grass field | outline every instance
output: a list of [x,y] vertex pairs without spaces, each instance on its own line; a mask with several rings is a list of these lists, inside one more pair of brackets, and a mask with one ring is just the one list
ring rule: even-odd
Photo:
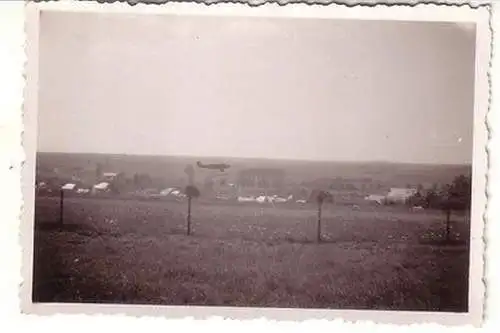
[[34,274],[34,302],[101,302],[145,304],[328,308],[347,309],[383,309],[467,312],[468,276],[468,224],[463,216],[453,216],[453,236],[458,242],[443,245],[444,219],[442,213],[429,211],[411,212],[404,208],[367,206],[355,211],[348,207],[326,205],[323,212],[323,243],[316,244],[316,211],[314,206],[299,208],[262,207],[255,205],[193,203],[193,235],[185,236],[186,203],[66,198],[65,203],[65,218],[63,231],[54,228],[58,218],[58,198],[41,198],[36,199]]

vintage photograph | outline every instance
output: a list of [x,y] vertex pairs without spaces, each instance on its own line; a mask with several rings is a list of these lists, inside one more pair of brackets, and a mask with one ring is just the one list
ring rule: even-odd
[[469,313],[472,307],[471,287],[482,280],[471,267],[481,268],[481,253],[472,255],[483,225],[484,202],[474,206],[475,192],[484,192],[483,143],[485,109],[477,106],[477,24],[472,20],[403,20],[251,15],[219,15],[214,6],[209,15],[102,11],[52,10],[39,11],[37,72],[36,139],[33,167],[33,223],[31,295],[32,303],[64,303],[357,310]]

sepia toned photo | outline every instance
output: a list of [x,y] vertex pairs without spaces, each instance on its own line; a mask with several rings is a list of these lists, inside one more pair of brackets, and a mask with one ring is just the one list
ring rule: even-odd
[[399,12],[397,8],[326,8],[284,6],[255,8],[230,5],[207,7],[190,4],[131,9],[128,5],[75,5],[35,4],[31,8],[28,36],[34,36],[28,49],[28,82],[24,139],[27,155],[25,186],[26,237],[30,236],[26,272],[29,306],[71,305],[184,306],[198,308],[284,309],[330,311],[360,310],[359,319],[366,313],[405,313],[412,318],[420,313],[461,316],[470,322],[480,320],[483,299],[482,262],[486,175],[488,34],[486,11],[466,7],[424,6]]

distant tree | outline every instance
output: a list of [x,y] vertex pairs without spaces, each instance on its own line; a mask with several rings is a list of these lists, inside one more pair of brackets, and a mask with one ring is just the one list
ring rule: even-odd
[[317,192],[316,199],[318,206],[318,212],[317,217],[318,215],[317,226],[317,241],[320,242],[321,240],[321,227],[322,207],[325,200],[332,201],[332,194],[326,191],[321,190]]
[[148,174],[143,174],[142,182],[143,184],[143,188],[149,188],[153,187],[154,183],[154,182],[150,175]]
[[434,184],[431,189],[430,189],[425,193],[424,198],[424,202],[425,208],[440,209],[440,199],[439,194],[440,196],[440,190],[438,185]]
[[117,176],[111,181],[110,186],[110,191],[114,194],[121,194],[129,190],[129,182],[125,174],[121,172],[117,174]]
[[444,213],[446,217],[446,232],[445,236],[447,242],[450,238],[451,220],[451,215],[453,207],[453,203],[450,195],[451,185],[447,184],[443,186],[439,194],[440,208]]
[[140,177],[138,173],[135,173],[133,176],[133,184],[135,188],[139,188],[140,184]]
[[185,194],[188,198],[188,203],[187,224],[187,235],[190,235],[191,231],[191,206],[192,198],[196,198],[200,196],[200,192],[197,187],[196,187],[192,185],[188,185],[185,189]]
[[454,210],[463,211],[470,209],[472,188],[471,185],[471,178],[461,175],[455,178],[451,184],[449,188],[449,197],[453,202],[453,206],[452,204]]
[[162,177],[156,177],[154,181],[155,186],[162,189],[166,187],[167,185],[167,181]]
[[96,181],[99,181],[102,177],[103,172],[103,168],[101,163],[97,163],[95,173]]
[[149,174],[135,173],[133,177],[133,183],[135,188],[138,189],[144,189],[149,188],[154,184],[153,180]]
[[308,194],[308,192],[306,188],[302,187],[299,192],[299,194],[300,198],[304,198],[303,199],[307,198]]
[[442,187],[439,197],[440,207],[446,216],[446,241],[450,241],[451,215],[452,211],[466,211],[470,209],[471,199],[471,179],[463,175],[459,175],[453,180],[451,184],[448,184]]
[[426,198],[421,192],[417,191],[416,193],[409,198],[407,202],[410,207],[420,206],[421,207],[425,207],[426,205]]
[[184,170],[184,171],[187,176],[187,179],[188,185],[193,185],[194,183],[194,179],[195,173],[194,168],[191,164],[187,164]]
[[417,185],[417,187],[416,192],[412,195],[406,200],[406,204],[410,206],[411,207],[419,206],[424,207],[425,205],[425,198],[423,194],[423,189],[422,185]]

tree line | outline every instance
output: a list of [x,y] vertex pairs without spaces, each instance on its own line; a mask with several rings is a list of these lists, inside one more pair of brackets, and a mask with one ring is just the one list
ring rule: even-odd
[[[451,219],[451,215],[452,211],[466,212],[470,211],[471,203],[472,185],[470,176],[459,175],[449,184],[444,185],[440,187],[435,185],[430,190],[424,191],[423,186],[417,186],[417,192],[408,200],[408,204],[412,207],[418,206],[423,208],[432,209],[438,209],[443,211],[446,217],[446,241],[450,241]],[[332,195],[329,191],[319,190],[314,194],[318,203],[317,233],[317,241],[321,242],[321,229],[322,207],[325,202],[333,201]]]
[[416,194],[409,198],[408,203],[411,206],[419,206],[424,208],[445,210],[462,211],[470,210],[471,198],[471,176],[460,175],[455,177],[451,183],[441,186],[435,185],[430,189],[424,190],[422,186],[418,186]]
[[443,211],[446,217],[446,234],[445,232],[446,241],[450,241],[451,215],[453,211],[466,213],[470,211],[472,196],[472,180],[470,176],[461,175],[454,178],[452,182],[441,187],[435,186],[424,194],[420,189],[409,201],[410,205],[416,206],[420,206],[424,208],[437,209]]

